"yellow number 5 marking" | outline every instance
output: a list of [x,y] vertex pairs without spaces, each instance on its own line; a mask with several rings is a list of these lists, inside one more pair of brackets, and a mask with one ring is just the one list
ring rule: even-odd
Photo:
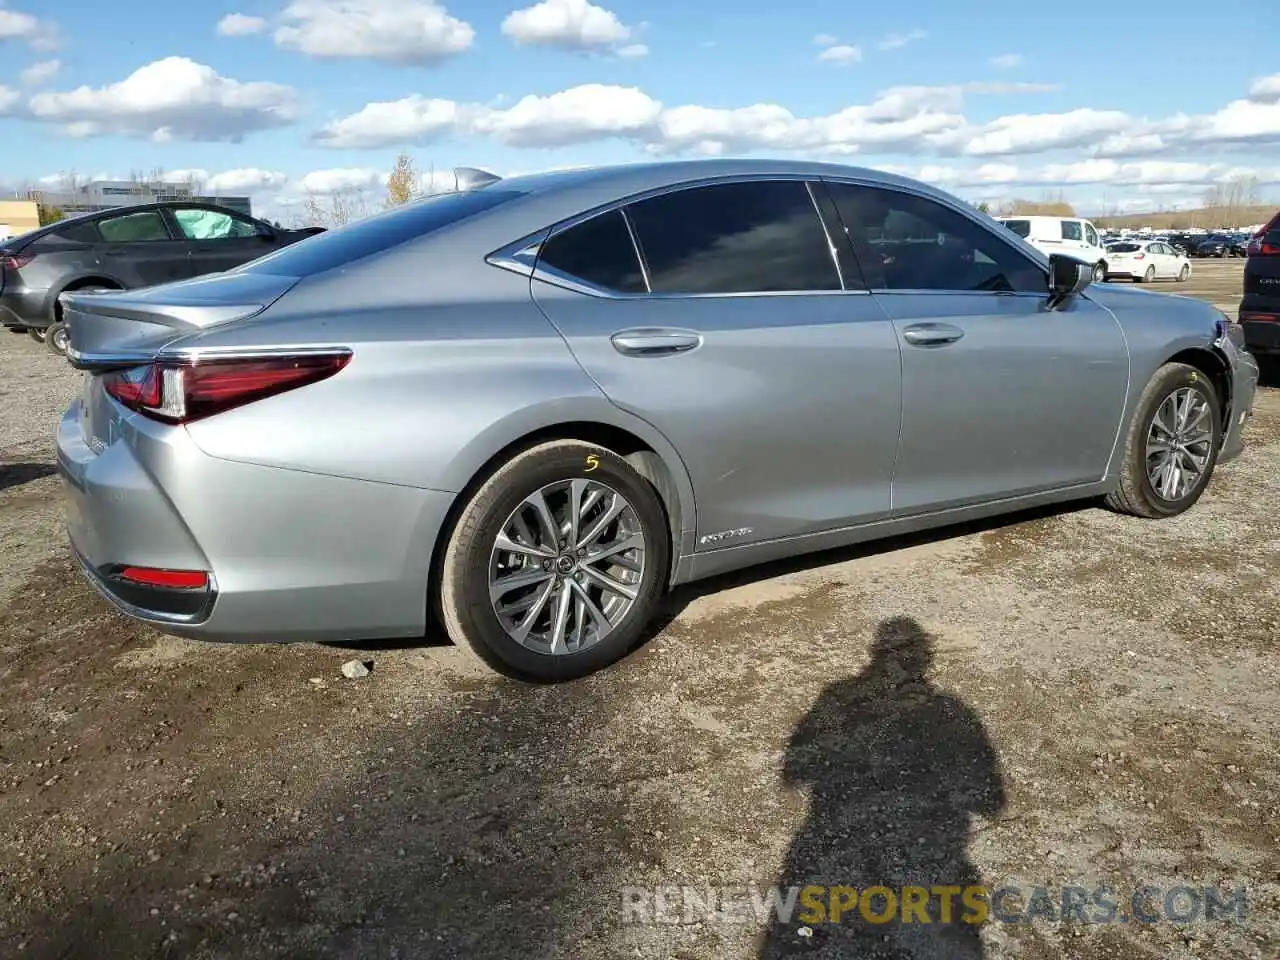
[[599,464],[598,456],[592,455],[587,455],[585,462],[585,472],[591,472],[598,468]]

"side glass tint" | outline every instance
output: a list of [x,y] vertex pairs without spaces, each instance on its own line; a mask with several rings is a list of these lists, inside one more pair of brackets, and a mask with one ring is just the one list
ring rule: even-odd
[[625,293],[646,293],[646,288],[638,257],[622,212],[614,210],[592,218],[554,235],[543,244],[539,253],[538,264],[603,289]]
[[1005,229],[993,221],[990,229],[935,201],[908,193],[829,181],[828,188],[856,250],[869,284],[874,288],[890,290],[934,290],[1048,293],[1047,271],[1004,240],[996,231]]
[[804,181],[790,180],[729,183],[690,188],[636,202],[627,208],[647,265],[652,292],[668,294],[715,294],[842,290],[827,236]]

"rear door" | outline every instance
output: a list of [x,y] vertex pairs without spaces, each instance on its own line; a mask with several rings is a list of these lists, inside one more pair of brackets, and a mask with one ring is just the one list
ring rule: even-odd
[[111,276],[131,288],[148,286],[186,279],[192,275],[190,257],[186,242],[175,235],[159,209],[147,209],[103,218],[96,222],[97,232],[102,239],[101,252],[102,265]]
[[831,192],[874,296],[891,318],[902,349],[902,438],[893,477],[894,517],[918,514],[1100,480],[1105,472],[1125,403],[1128,380],[1127,346],[1113,315],[1084,297],[1076,297],[1065,310],[1047,310],[1047,271],[990,227],[936,200],[910,192],[850,183],[830,182]]
[[900,398],[899,351],[891,323],[851,270],[843,276],[810,186],[800,179],[747,179],[677,189],[562,227],[542,245],[532,286],[535,301],[563,335],[579,361],[614,403],[658,427],[682,455],[696,491],[699,551],[787,537],[886,517],[890,510],[890,477],[896,449]]
[[175,206],[168,211],[176,232],[186,240],[190,251],[193,276],[225,271],[269,253],[277,247],[273,233],[257,222],[229,211],[196,206]]

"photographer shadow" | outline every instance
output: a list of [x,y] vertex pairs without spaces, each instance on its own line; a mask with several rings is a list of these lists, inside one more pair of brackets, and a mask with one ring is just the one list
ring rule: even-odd
[[[780,887],[826,887],[816,899],[826,908],[838,894],[849,905],[834,924],[829,911],[820,919],[801,896],[790,918],[777,919],[761,940],[759,955],[762,960],[798,954],[846,958],[894,958],[898,960],[979,960],[983,954],[979,922],[986,915],[962,900],[963,889],[983,883],[967,852],[972,816],[994,816],[1005,804],[1005,795],[998,757],[977,714],[961,700],[934,687],[926,677],[933,658],[933,638],[913,618],[899,617],[882,622],[876,630],[871,662],[860,674],[829,685],[793,733],[786,755],[784,776],[789,784],[806,788],[810,794],[809,816],[792,841]],[[904,909],[903,892],[908,886],[928,892],[927,902],[914,912]],[[864,902],[862,892],[871,887],[888,888],[892,900],[879,893]],[[942,900],[950,899],[949,923]],[[951,888],[947,898],[936,888]]]

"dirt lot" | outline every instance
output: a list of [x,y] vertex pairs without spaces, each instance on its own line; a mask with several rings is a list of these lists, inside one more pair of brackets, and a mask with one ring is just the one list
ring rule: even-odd
[[[76,381],[66,364],[23,336],[0,336],[0,743],[0,957],[573,957],[737,958],[794,950],[828,956],[1269,958],[1280,955],[1280,608],[1275,586],[1280,567],[1280,389],[1262,393],[1244,457],[1221,468],[1200,506],[1184,517],[1156,524],[1079,508],[819,557],[685,590],[671,600],[670,621],[630,660],[585,682],[551,688],[516,685],[476,671],[438,639],[394,649],[204,645],[165,637],[114,614],[73,572],[62,534],[50,433]],[[1229,923],[994,923],[933,953],[924,927],[862,925],[855,945],[823,927],[766,932],[755,922],[621,923],[621,888],[677,884],[764,888],[770,884],[973,883],[1116,888],[1121,902],[1139,885],[1248,888],[1246,919]],[[1239,285],[1239,263],[1199,265],[1190,291],[1230,308]],[[344,680],[337,668],[353,655],[374,662],[368,679]]]

